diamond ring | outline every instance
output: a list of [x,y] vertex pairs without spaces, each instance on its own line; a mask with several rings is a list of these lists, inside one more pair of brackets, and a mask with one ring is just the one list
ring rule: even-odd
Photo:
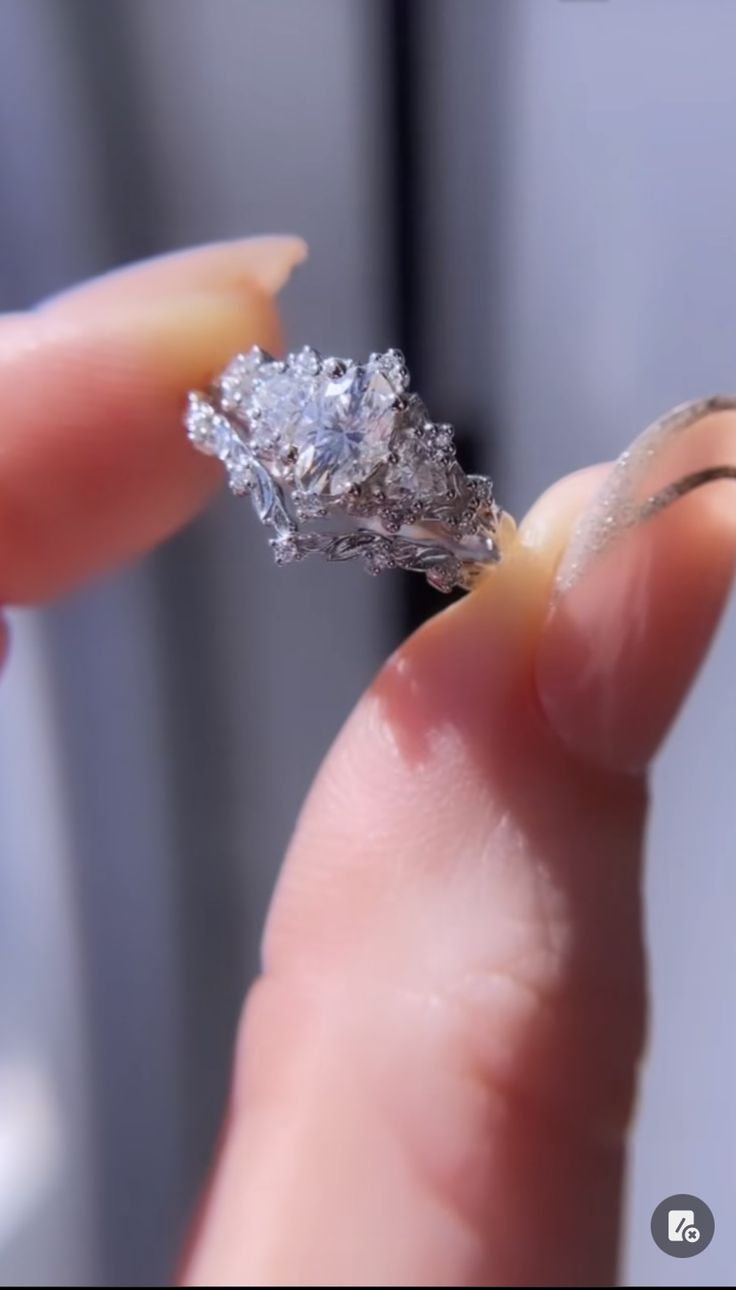
[[468,589],[483,567],[499,561],[498,529],[501,516],[489,478],[464,473],[456,459],[451,426],[432,422],[422,401],[409,388],[409,374],[399,350],[371,355],[366,363],[323,357],[308,347],[280,361],[256,347],[235,356],[206,392],[191,392],[184,420],[189,438],[197,449],[222,460],[233,493],[250,495],[260,520],[273,530],[271,544],[277,563],[287,563],[315,553],[333,561],[360,558],[369,573],[398,568],[424,573],[432,586],[447,593],[455,587]]

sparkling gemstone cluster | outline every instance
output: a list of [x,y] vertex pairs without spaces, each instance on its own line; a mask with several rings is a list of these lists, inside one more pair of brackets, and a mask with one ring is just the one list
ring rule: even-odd
[[[451,426],[432,423],[421,400],[409,390],[409,374],[400,351],[372,354],[365,364],[322,356],[306,347],[280,362],[256,347],[234,358],[205,394],[191,394],[185,421],[190,440],[201,451],[221,458],[233,493],[251,492],[259,517],[275,529],[274,550],[281,563],[318,547],[298,531],[301,522],[348,514],[359,528],[369,518],[378,522],[382,534],[362,532],[341,538],[321,539],[323,553],[338,560],[359,553],[372,573],[396,563],[402,547],[390,537],[418,523],[442,524],[456,536],[493,530],[495,510],[489,481],[466,476],[456,462]],[[437,586],[457,573],[450,559],[443,564],[444,573],[423,569]]]

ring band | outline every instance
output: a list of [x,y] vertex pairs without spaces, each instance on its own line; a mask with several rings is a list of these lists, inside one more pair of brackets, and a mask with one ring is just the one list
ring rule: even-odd
[[421,399],[409,389],[409,373],[399,350],[371,355],[366,363],[325,357],[307,347],[280,361],[256,347],[235,356],[206,392],[191,392],[184,421],[189,438],[197,450],[222,460],[231,490],[237,495],[250,494],[259,519],[273,530],[271,544],[277,564],[288,563],[315,552],[330,560],[360,559],[371,574],[395,567],[424,573],[432,586],[444,592],[469,588],[482,569],[500,559],[497,535],[501,513],[494,500],[492,482],[482,475],[466,475],[457,461],[451,426],[432,422]]

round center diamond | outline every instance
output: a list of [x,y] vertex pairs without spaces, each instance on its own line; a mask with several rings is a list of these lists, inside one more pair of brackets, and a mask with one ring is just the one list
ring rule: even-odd
[[299,418],[290,426],[290,441],[297,453],[294,469],[295,478],[302,491],[324,495],[337,495],[364,481],[387,455],[395,423],[394,390],[383,372],[356,365],[337,378],[322,376],[311,381]]

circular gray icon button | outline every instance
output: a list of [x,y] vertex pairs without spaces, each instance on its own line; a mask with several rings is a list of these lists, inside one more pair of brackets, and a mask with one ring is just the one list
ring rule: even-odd
[[708,1205],[696,1196],[685,1194],[676,1194],[662,1201],[654,1210],[651,1221],[651,1230],[654,1241],[663,1252],[679,1258],[687,1258],[699,1253],[709,1245],[714,1235],[715,1225],[714,1217]]

